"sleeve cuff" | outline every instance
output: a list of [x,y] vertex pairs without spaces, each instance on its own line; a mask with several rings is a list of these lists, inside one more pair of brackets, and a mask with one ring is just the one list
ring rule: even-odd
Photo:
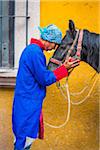
[[53,71],[53,72],[56,77],[57,82],[58,81],[62,79],[63,78],[68,76],[68,72],[64,65],[61,66]]

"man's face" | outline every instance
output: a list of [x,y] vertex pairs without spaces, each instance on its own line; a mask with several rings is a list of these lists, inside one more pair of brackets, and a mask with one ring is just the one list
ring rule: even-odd
[[56,48],[57,44],[46,41],[45,40],[44,47],[45,45],[45,50],[48,51],[49,51]]

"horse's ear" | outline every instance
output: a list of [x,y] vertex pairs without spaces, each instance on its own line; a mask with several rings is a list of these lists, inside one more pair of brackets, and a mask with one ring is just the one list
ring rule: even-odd
[[75,25],[73,21],[71,20],[69,20],[69,30],[72,32],[76,31],[75,30]]

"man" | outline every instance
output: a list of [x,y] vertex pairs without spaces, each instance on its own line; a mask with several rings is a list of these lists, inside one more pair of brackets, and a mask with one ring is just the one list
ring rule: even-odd
[[65,60],[64,64],[52,72],[52,71],[46,69],[46,59],[44,54],[43,53],[44,50],[48,51],[49,50],[55,49],[55,47],[61,43],[62,38],[62,34],[60,30],[54,25],[50,25],[44,28],[39,28],[41,34],[41,38],[39,40],[35,39],[31,39],[31,44],[26,47],[23,51],[19,61],[19,67],[16,80],[16,85],[13,104],[12,120],[12,124],[14,135],[15,135],[14,150],[29,150],[32,143],[36,138],[43,138],[43,124],[42,111],[41,113],[42,108],[43,100],[46,94],[46,86],[48,86],[65,77],[69,75],[67,70],[78,65],[79,61],[77,60],[72,62],[66,61]]

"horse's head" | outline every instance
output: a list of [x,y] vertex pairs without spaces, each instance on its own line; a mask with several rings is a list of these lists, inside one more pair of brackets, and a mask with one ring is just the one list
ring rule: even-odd
[[[69,49],[70,49],[73,43],[73,42],[75,39],[77,31],[76,31],[74,23],[72,20],[69,20],[69,30],[66,31],[66,34],[62,40],[61,44],[60,44],[54,53],[52,57],[53,59],[51,59],[50,60],[48,64],[48,68],[51,70],[53,70],[57,68],[60,64],[60,62],[63,63],[65,59]],[[74,48],[71,54],[70,55],[70,56],[74,56],[76,52],[76,48],[74,45]],[[57,60],[59,61],[56,61],[56,63],[52,60],[54,59]]]
[[[73,21],[71,20],[69,20],[69,28],[66,32],[66,34],[62,40],[61,44],[58,47],[54,53],[48,64],[48,69],[53,70],[60,66],[64,61],[64,60],[70,56],[75,59],[77,58],[82,60],[83,61],[87,63],[91,66],[98,72],[100,71],[99,64],[99,57],[100,39],[100,35],[89,31],[85,29],[84,30],[80,30],[76,29]],[[84,36],[83,34],[84,32]]]

